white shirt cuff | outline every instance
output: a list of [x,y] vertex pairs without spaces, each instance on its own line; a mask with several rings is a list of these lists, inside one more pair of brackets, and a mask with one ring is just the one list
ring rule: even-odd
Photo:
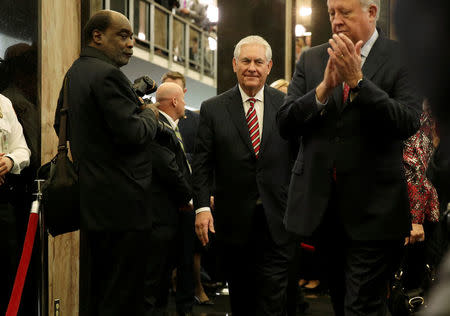
[[195,212],[196,215],[199,213],[207,211],[211,212],[209,211],[211,211],[210,207],[200,207],[202,208],[198,208]]
[[325,103],[321,103],[318,99],[317,96],[315,97],[317,106],[319,111],[322,111],[320,110],[324,109],[328,102],[328,97],[325,101]]

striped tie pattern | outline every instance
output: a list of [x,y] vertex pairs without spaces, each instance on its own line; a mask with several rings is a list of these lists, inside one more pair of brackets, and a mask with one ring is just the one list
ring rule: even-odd
[[[185,150],[183,140],[180,132],[178,126],[176,126],[174,130],[176,136],[184,153],[185,153]],[[189,170],[192,174],[192,170],[190,164],[186,157],[186,162],[189,168]]]
[[349,85],[346,83],[344,83],[343,90],[343,104],[344,102],[344,105],[347,100],[349,95],[350,89]]
[[254,107],[256,100],[255,98],[249,98],[248,101],[249,101],[250,107],[246,115],[246,121],[248,126],[251,142],[254,149],[255,154],[256,158],[258,158],[260,147],[260,136],[258,119],[255,108]]

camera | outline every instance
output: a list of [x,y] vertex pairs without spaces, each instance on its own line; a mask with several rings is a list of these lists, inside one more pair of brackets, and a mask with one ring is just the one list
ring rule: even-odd
[[139,97],[150,94],[156,91],[158,87],[157,86],[155,81],[149,77],[147,76],[143,76],[134,80],[132,87],[136,93]]

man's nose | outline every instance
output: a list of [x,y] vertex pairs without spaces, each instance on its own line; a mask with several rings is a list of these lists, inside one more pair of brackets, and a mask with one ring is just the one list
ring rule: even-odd
[[343,20],[341,15],[338,13],[336,13],[332,20],[332,24],[333,26],[338,25],[339,25],[343,24]]
[[251,71],[255,71],[256,69],[256,65],[254,61],[251,61],[249,65],[249,70]]
[[134,46],[134,40],[135,42],[134,38],[130,38],[128,39],[126,44],[128,48],[133,48]]

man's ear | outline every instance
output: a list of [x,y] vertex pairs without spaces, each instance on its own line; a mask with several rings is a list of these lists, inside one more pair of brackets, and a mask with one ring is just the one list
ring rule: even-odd
[[237,63],[236,58],[233,58],[232,62],[233,66],[233,70],[236,74],[237,70]]
[[377,6],[373,5],[370,5],[368,9],[370,19],[376,20],[376,18],[378,10]]
[[103,40],[103,32],[99,31],[98,29],[94,29],[92,33],[92,42],[96,44],[97,45],[101,45]]

